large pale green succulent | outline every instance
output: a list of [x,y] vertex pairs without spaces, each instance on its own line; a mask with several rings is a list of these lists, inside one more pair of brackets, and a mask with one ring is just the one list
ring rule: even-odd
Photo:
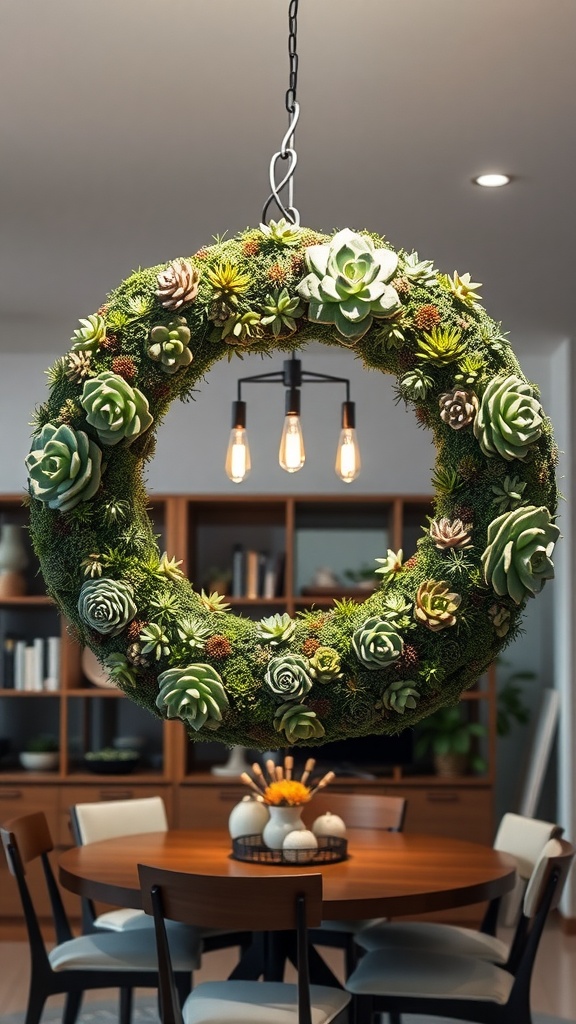
[[275,656],[268,663],[264,678],[267,686],[275,696],[284,700],[297,700],[304,696],[311,688],[312,684],[310,677],[310,666],[308,660],[299,654]]
[[473,428],[474,434],[484,454],[489,457],[499,456],[509,461],[526,458],[532,445],[536,443],[542,434],[543,414],[541,405],[534,396],[532,387],[513,373],[505,377],[496,377],[488,385],[483,395],[479,411],[474,421]]
[[398,633],[394,624],[378,616],[371,616],[354,633],[352,639],[352,646],[359,661],[367,668],[371,670],[376,670],[392,664],[401,656],[405,642]]
[[177,718],[183,720],[196,732],[202,728],[216,730],[221,726],[223,714],[229,707],[229,702],[219,674],[211,665],[199,663],[182,668],[173,668],[165,671],[158,676],[160,691],[156,699],[156,706],[165,713],[169,719]]
[[166,325],[160,324],[154,325],[150,331],[147,353],[152,360],[158,362],[162,371],[170,375],[175,374],[178,370],[187,366],[191,363],[193,357],[189,347],[191,333],[185,319],[181,317],[177,317]]
[[295,631],[296,624],[287,612],[282,614],[277,613],[271,616],[265,617],[260,620],[257,626],[257,635],[259,640],[264,643],[268,643],[272,647],[276,647],[291,640]]
[[86,381],[82,393],[81,403],[87,414],[87,422],[95,428],[102,443],[113,446],[125,439],[130,443],[151,426],[153,418],[149,411],[147,398],[137,388],[133,388],[128,382],[118,375],[109,371],[103,371],[97,376]]
[[384,248],[376,249],[371,238],[345,229],[336,234],[329,244],[309,246],[306,251],[306,262],[310,272],[299,285],[297,290],[302,299],[309,303],[308,318],[313,322],[334,325],[340,334],[352,343],[358,340],[369,330],[374,317],[386,317],[395,313],[401,305],[397,291],[388,283],[394,276],[399,260],[394,252]]
[[274,720],[274,726],[277,732],[283,732],[288,743],[292,744],[301,741],[308,741],[322,737],[325,733],[325,729],[317,717],[315,712],[304,705],[298,704],[286,703],[278,708]]
[[546,580],[554,578],[554,565],[551,556],[560,533],[559,529],[551,520],[550,513],[546,507],[525,506],[505,513],[496,518],[488,527],[487,546],[482,555],[482,563],[485,579],[499,596],[508,595],[519,605],[525,598],[540,592]]
[[80,617],[87,626],[102,634],[113,636],[123,631],[125,627],[135,616],[137,609],[133,599],[134,593],[130,585],[122,581],[107,579],[96,579],[85,581],[81,587],[77,606]]
[[95,314],[80,320],[81,327],[73,332],[71,351],[75,352],[96,352],[106,337],[106,328],[104,319],[99,314]]
[[413,681],[399,680],[391,683],[386,689],[382,697],[382,704],[388,710],[395,711],[400,714],[404,714],[406,709],[413,709],[415,708],[420,695],[415,686]]
[[97,444],[88,438],[85,432],[76,430],[65,424],[59,426],[49,423],[44,425],[39,435],[34,439],[31,450],[25,461],[28,470],[30,492],[34,498],[61,512],[67,512],[78,504],[93,497],[100,486],[102,453]]

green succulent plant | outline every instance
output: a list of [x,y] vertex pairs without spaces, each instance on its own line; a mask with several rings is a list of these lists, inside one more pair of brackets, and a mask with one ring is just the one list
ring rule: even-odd
[[296,318],[302,316],[304,309],[297,296],[291,296],[286,288],[272,294],[267,295],[263,308],[264,315],[261,320],[262,325],[271,328],[274,337],[278,337],[284,329],[290,332],[296,331]]
[[310,676],[310,665],[308,659],[297,654],[281,655],[271,658],[267,666],[264,677],[265,683],[274,696],[283,700],[297,700],[304,696],[311,688],[312,684]]
[[375,615],[367,619],[354,633],[352,639],[352,647],[359,661],[368,669],[375,670],[391,665],[401,656],[405,643],[393,624],[387,620]]
[[513,373],[505,377],[497,376],[487,386],[482,398],[479,411],[474,421],[473,431],[483,453],[489,458],[499,456],[508,461],[516,459],[525,460],[532,446],[542,437],[543,413],[540,403],[534,396],[532,387]]
[[481,354],[473,352],[461,358],[458,364],[458,371],[455,375],[455,383],[461,385],[471,386],[475,384],[485,368],[485,359]]
[[322,645],[318,647],[310,661],[310,673],[313,679],[320,683],[328,683],[334,680],[342,677],[340,656],[337,651],[330,647]]
[[[449,754],[459,754],[469,757],[471,753],[473,740],[486,734],[486,728],[481,724],[464,720],[460,706],[441,708],[432,715],[418,723],[416,740],[414,748],[415,758],[420,759],[430,752],[438,757]],[[481,772],[486,770],[486,762],[480,757],[472,757],[470,763],[474,771]]]
[[418,347],[417,358],[439,366],[445,366],[461,358],[465,352],[465,344],[461,341],[462,335],[456,328],[448,328],[434,327],[431,332],[424,332],[423,336],[418,338]]
[[465,305],[471,308],[476,308],[479,304],[480,295],[479,290],[483,285],[471,281],[471,275],[467,273],[460,276],[456,271],[451,279],[449,275],[442,275],[442,281],[450,292]]
[[387,549],[387,555],[383,558],[376,558],[375,561],[381,563],[379,568],[374,570],[376,574],[381,574],[384,583],[388,583],[392,579],[395,574],[401,570],[403,558],[403,551],[401,548],[397,553],[391,549]]
[[429,391],[434,385],[433,378],[428,375],[422,368],[416,368],[403,375],[399,382],[399,389],[401,397],[416,402],[421,402],[425,400]]
[[403,595],[399,594],[390,594],[384,596],[382,600],[382,611],[385,618],[398,629],[401,628],[407,628],[407,624],[406,620],[412,609],[412,602],[405,599]]
[[80,617],[84,624],[102,634],[113,636],[119,634],[134,617],[137,609],[133,599],[134,595],[133,589],[129,584],[119,580],[105,579],[95,579],[84,582],[80,590],[78,605],[78,610]]
[[102,443],[113,446],[124,440],[131,443],[152,425],[153,418],[149,411],[148,402],[144,395],[117,374],[108,371],[104,371],[85,382],[81,399],[81,403],[87,415],[87,421],[97,432]]
[[150,343],[147,348],[147,355],[154,361],[159,363],[162,371],[170,375],[187,366],[192,362],[192,353],[189,347],[191,333],[185,319],[181,317],[177,317],[166,325],[158,324],[151,328],[149,338]]
[[397,292],[388,282],[394,277],[399,258],[390,250],[384,248],[376,249],[370,238],[345,229],[336,234],[328,244],[310,246],[306,251],[306,263],[310,272],[298,286],[297,292],[308,304],[308,319],[315,323],[334,324],[338,332],[350,342],[356,342],[368,331],[375,317],[387,317],[392,315],[402,306]]
[[297,225],[288,222],[283,216],[278,222],[270,220],[268,224],[260,223],[260,230],[267,239],[282,245],[291,246],[295,245],[299,243],[302,232],[301,228]]
[[152,654],[156,660],[170,656],[170,641],[162,625],[154,622],[150,622],[141,630],[139,638],[141,645],[141,655]]
[[71,352],[96,352],[106,337],[106,327],[104,319],[99,314],[95,314],[80,320],[81,327],[73,332]]
[[289,745],[321,738],[325,733],[325,729],[317,717],[315,712],[304,705],[287,703],[279,706],[274,719],[274,727],[277,732],[283,732]]
[[551,557],[561,530],[552,521],[547,507],[525,506],[502,514],[489,524],[487,536],[487,546],[482,555],[482,564],[485,580],[499,596],[509,595],[516,604],[521,604],[525,598],[539,593],[547,580],[554,578],[554,564]]
[[116,652],[111,652],[104,660],[104,665],[110,677],[121,686],[127,686],[131,688],[136,687],[136,673],[133,667],[128,662],[126,658],[122,653]]
[[399,680],[391,683],[384,692],[382,698],[382,704],[387,710],[394,711],[400,714],[404,714],[406,709],[415,709],[420,695],[413,681]]
[[262,331],[261,315],[254,311],[249,311],[242,313],[239,311],[234,311],[224,324],[221,333],[221,339],[233,344],[237,343],[246,344],[255,339],[260,338]]
[[498,512],[501,513],[519,508],[523,503],[523,494],[527,485],[527,481],[522,481],[519,477],[507,475],[502,483],[496,483],[491,486],[491,490],[494,495],[493,502]]
[[414,608],[414,616],[417,622],[424,625],[433,632],[437,632],[445,628],[456,625],[456,614],[461,603],[462,599],[461,595],[450,591],[450,585],[443,581],[427,580],[418,587]]
[[186,667],[169,669],[159,675],[158,680],[160,690],[156,699],[156,705],[170,719],[177,718],[183,720],[194,732],[204,728],[214,731],[220,728],[224,714],[230,705],[219,674],[213,667],[207,664],[194,664]]
[[31,495],[51,508],[67,513],[77,505],[92,498],[100,488],[102,455],[101,449],[85,433],[66,424],[58,426],[48,422],[33,441],[31,450],[25,461],[29,476],[29,487]]
[[402,269],[404,276],[410,280],[424,286],[429,287],[437,282],[437,275],[433,266],[433,262],[428,260],[420,261],[417,252],[414,252],[405,257],[404,264]]
[[276,647],[291,640],[295,632],[296,624],[287,613],[281,614],[277,613],[272,616],[261,619],[258,624],[257,629],[257,635],[260,642],[268,644],[272,647]]
[[192,651],[201,650],[205,647],[206,641],[210,636],[212,632],[210,626],[204,623],[199,619],[193,617],[185,619],[178,625],[177,630],[178,635],[183,643],[184,647]]

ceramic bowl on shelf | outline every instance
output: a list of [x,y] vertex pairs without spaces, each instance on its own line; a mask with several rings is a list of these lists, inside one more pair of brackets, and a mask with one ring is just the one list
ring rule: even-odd
[[85,767],[90,771],[96,774],[117,775],[131,773],[138,765],[140,761],[140,755],[138,751],[132,750],[119,750],[112,748],[104,748],[104,749],[86,754],[84,760]]
[[30,751],[24,751],[19,754],[20,765],[28,770],[41,771],[52,770],[58,767],[59,761],[59,753],[56,751],[44,751],[40,752]]

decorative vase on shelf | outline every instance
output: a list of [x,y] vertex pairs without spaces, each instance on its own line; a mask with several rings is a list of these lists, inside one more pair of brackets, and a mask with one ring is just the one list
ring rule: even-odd
[[269,806],[270,818],[263,830],[262,837],[265,844],[268,848],[275,850],[282,850],[284,840],[289,833],[300,830],[305,830],[306,826],[301,817],[302,805],[295,806]]
[[246,747],[239,745],[231,747],[229,754],[228,759],[223,765],[214,765],[211,769],[212,774],[220,776],[240,776],[244,772],[249,771],[250,765],[246,759]]
[[4,599],[22,596],[26,593],[26,582],[23,570],[28,566],[28,558],[23,541],[21,528],[18,524],[10,523],[4,523],[0,530],[0,598]]

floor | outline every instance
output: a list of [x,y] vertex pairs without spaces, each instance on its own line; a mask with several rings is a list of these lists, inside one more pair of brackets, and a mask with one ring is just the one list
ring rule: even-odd
[[[551,921],[547,927],[541,943],[533,980],[532,1005],[534,1011],[548,1014],[576,1023],[576,935],[566,936],[561,930],[558,921]],[[28,955],[26,943],[18,942],[0,942],[0,1022],[3,1015],[23,1010],[26,1004],[28,984]],[[195,974],[195,982],[224,978],[234,963],[234,950],[213,952],[204,957],[202,970]],[[325,950],[324,954],[337,974],[341,972],[341,962],[338,951]],[[93,998],[102,999],[115,994],[106,992],[97,992]]]

